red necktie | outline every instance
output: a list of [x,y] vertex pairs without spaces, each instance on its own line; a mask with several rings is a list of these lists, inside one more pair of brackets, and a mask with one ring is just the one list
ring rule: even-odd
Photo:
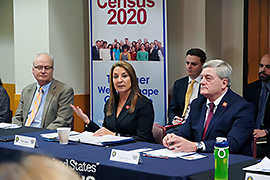
[[207,129],[209,125],[211,120],[214,113],[213,110],[214,112],[214,107],[215,107],[214,103],[209,103],[210,110],[209,111],[207,119],[205,124],[203,136],[203,140],[204,140],[206,132],[207,132]]

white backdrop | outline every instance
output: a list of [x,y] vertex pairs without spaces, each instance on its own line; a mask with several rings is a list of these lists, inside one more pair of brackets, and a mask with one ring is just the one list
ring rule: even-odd
[[[109,0],[89,0],[90,19],[90,44],[94,45],[96,40],[104,40],[111,44],[115,38],[119,41],[123,40],[127,37],[131,41],[140,39],[143,41],[146,37],[149,42],[153,42],[155,39],[162,42],[162,46],[164,47],[164,61],[129,61],[133,66],[137,75],[140,89],[145,96],[152,100],[155,112],[155,122],[164,125],[167,117],[167,68],[166,48],[167,44],[166,33],[166,14],[165,10],[166,0],[139,0],[137,5],[137,0],[124,0],[113,3]],[[114,61],[93,61],[91,57],[91,117],[93,121],[102,126],[104,116],[103,111],[104,105],[109,96],[109,74],[111,66],[116,62]]]

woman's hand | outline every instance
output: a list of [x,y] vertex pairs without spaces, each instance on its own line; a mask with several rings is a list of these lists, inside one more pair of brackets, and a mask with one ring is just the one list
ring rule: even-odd
[[115,133],[113,133],[113,132],[109,130],[104,127],[101,128],[94,133],[93,136],[98,136],[111,135],[115,135]]
[[77,106],[75,107],[74,105],[70,104],[70,106],[77,115],[83,120],[86,125],[87,125],[91,122],[90,121],[88,117],[82,110],[79,106]]

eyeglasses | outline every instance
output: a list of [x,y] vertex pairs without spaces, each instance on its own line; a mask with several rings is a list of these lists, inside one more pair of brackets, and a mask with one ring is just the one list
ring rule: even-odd
[[53,66],[34,66],[34,68],[40,71],[44,70],[43,69],[43,68],[47,71],[53,68]]

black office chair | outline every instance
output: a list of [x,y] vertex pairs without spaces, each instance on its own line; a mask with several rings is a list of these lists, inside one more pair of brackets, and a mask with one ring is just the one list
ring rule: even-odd
[[10,108],[9,113],[9,118],[7,122],[7,123],[11,123],[12,122],[13,112]]
[[268,140],[267,137],[265,137],[257,138],[253,137],[253,145],[252,143],[253,157],[256,158],[257,158],[257,144],[262,144],[267,143]]

